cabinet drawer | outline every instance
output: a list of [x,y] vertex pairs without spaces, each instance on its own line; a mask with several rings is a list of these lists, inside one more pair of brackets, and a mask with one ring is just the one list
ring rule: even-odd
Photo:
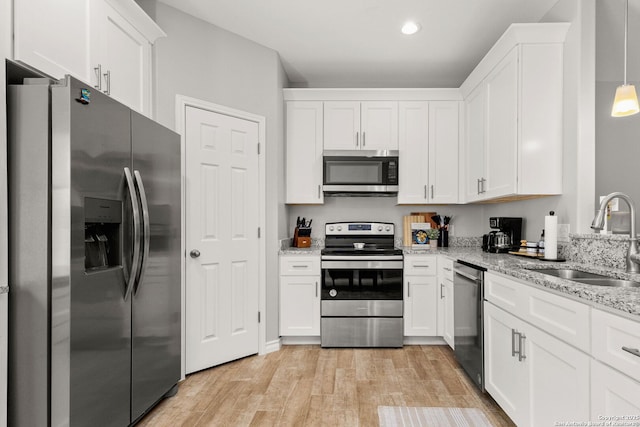
[[280,275],[320,275],[320,257],[300,256],[280,256]]
[[[592,356],[601,361],[622,372],[637,381],[640,381],[640,323],[629,319],[596,309],[592,309]],[[623,347],[629,350],[625,351]]]
[[438,257],[438,264],[443,278],[448,280],[453,281],[453,265],[454,261],[452,259],[442,256]]
[[435,276],[437,273],[437,259],[435,255],[405,255],[404,260],[404,274],[407,275],[430,276]]
[[590,341],[589,322],[590,310],[588,305],[533,287],[515,279],[492,273],[485,273],[485,299],[516,316],[554,336],[586,352],[590,349]]
[[484,274],[484,285],[485,299],[493,303],[497,306],[513,314],[522,315],[521,310],[523,305],[522,294],[528,287],[517,282],[515,280],[488,272]]

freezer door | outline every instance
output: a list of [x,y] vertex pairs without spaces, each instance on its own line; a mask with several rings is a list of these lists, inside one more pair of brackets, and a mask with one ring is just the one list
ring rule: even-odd
[[51,425],[80,425],[121,426],[130,424],[131,299],[125,300],[125,282],[130,254],[127,206],[128,194],[124,178],[124,167],[131,167],[130,112],[128,108],[75,79],[68,77],[66,87],[52,87],[52,157],[51,161],[52,203],[52,286]]
[[138,283],[133,292],[132,329],[132,421],[137,420],[180,380],[180,335],[181,299],[180,280],[181,204],[180,140],[179,135],[137,113],[132,112],[132,143],[134,176],[142,198],[141,202],[142,216],[149,220],[144,227],[146,233],[142,264]]

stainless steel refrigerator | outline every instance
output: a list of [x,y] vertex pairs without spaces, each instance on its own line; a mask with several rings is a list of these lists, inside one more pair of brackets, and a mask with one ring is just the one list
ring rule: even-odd
[[136,422],[162,398],[175,392],[180,376],[180,267],[181,199],[179,135],[137,113],[75,78],[68,77],[58,82],[32,78],[8,87],[9,148],[10,276],[9,424],[15,426],[126,426]]

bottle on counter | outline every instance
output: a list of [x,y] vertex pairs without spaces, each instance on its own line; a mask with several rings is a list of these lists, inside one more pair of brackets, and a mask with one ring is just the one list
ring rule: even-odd
[[545,231],[543,228],[542,233],[540,239],[538,243],[538,254],[542,256],[543,254],[544,256],[545,240]]

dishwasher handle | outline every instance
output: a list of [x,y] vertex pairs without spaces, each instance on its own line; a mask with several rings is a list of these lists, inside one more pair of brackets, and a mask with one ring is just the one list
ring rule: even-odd
[[471,280],[475,282],[478,282],[482,280],[482,277],[480,276],[473,275],[454,268],[453,272],[455,273],[453,274],[457,274]]

